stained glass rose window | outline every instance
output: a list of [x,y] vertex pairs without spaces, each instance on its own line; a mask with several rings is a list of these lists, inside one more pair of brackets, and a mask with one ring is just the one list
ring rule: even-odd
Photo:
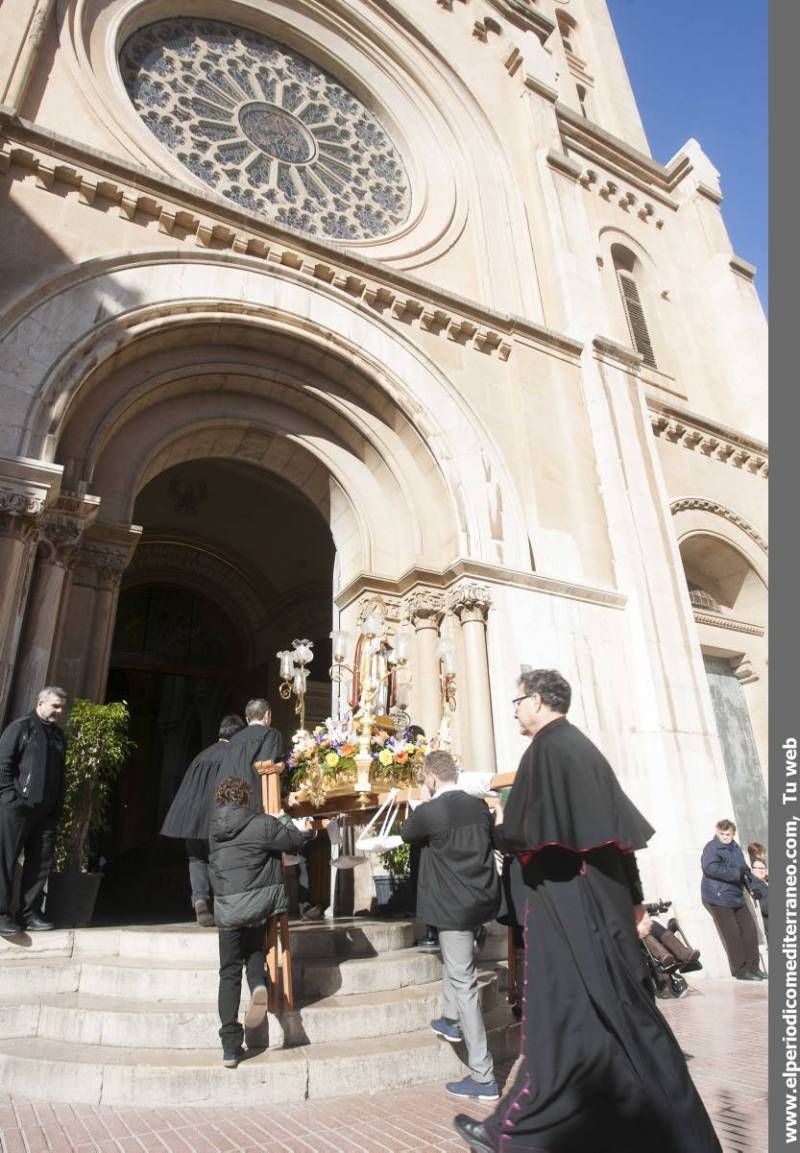
[[216,191],[245,207],[302,232],[346,240],[382,236],[403,223],[410,213],[410,188],[405,168],[388,134],[357,97],[326,71],[289,47],[245,28],[213,20],[174,18],[147,25],[130,36],[120,52],[121,73],[130,98],[147,128],[192,173]]

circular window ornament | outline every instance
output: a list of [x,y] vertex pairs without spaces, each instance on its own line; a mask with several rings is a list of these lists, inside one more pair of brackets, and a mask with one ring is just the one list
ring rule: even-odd
[[387,132],[355,96],[326,71],[292,49],[252,30],[218,21],[174,17],[140,28],[124,42],[119,58],[123,81],[134,107],[148,129],[188,170],[216,191],[251,211],[263,213],[281,224],[306,233],[341,240],[362,240],[385,235],[407,221],[411,205],[409,181],[403,164]]

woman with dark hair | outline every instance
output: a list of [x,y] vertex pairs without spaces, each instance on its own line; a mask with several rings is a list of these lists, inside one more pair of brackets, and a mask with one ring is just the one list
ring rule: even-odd
[[465,1115],[456,1117],[455,1126],[476,1153],[638,1153],[721,1153],[721,1147],[691,1079],[679,1045],[658,1010],[647,984],[644,959],[635,926],[645,913],[634,852],[645,847],[654,830],[627,797],[602,753],[566,719],[571,697],[570,685],[553,669],[524,672],[513,704],[521,731],[533,739],[521,761],[497,836],[497,847],[521,860],[516,906],[523,913],[526,942],[523,989],[522,1056],[516,1080],[492,1117],[481,1125]]
[[246,727],[241,717],[231,714],[221,718],[218,741],[200,752],[187,769],[162,825],[161,835],[185,840],[191,889],[192,905],[199,925],[212,928],[215,922],[211,909],[212,894],[208,871],[209,850],[208,839],[218,772],[231,737]]

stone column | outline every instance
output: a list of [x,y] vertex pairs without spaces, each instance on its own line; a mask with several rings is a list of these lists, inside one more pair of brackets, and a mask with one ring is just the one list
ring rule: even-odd
[[458,687],[466,713],[466,728],[469,738],[469,751],[470,763],[465,767],[482,772],[496,772],[496,759],[491,701],[488,657],[486,641],[486,621],[491,602],[489,586],[469,582],[453,590],[448,597],[448,608],[460,619],[463,642],[465,669],[465,683]]
[[442,708],[439,674],[440,664],[437,649],[439,638],[439,629],[445,606],[443,593],[434,590],[421,589],[412,593],[404,604],[415,630],[415,651],[412,714],[412,721],[422,726],[429,737],[437,734],[441,722]]
[[137,526],[99,524],[87,530],[77,551],[68,593],[62,609],[62,621],[59,630],[59,651],[54,660],[54,678],[72,694],[100,702],[104,696],[120,586],[123,572],[127,568],[142,530]]
[[0,727],[7,717],[14,669],[33,568],[40,520],[46,506],[57,493],[61,478],[62,467],[18,458],[0,458]]
[[2,511],[14,503],[0,489],[0,571],[3,575],[0,584],[0,722],[5,718],[9,702],[12,677],[22,622],[24,616],[34,559],[37,535],[36,516],[27,513],[38,514],[42,509],[18,505],[20,511]]
[[37,694],[48,682],[52,651],[66,577],[84,526],[84,521],[79,517],[60,511],[47,511],[42,517],[39,536],[39,542],[20,642],[11,701],[11,716],[21,715],[31,708]]

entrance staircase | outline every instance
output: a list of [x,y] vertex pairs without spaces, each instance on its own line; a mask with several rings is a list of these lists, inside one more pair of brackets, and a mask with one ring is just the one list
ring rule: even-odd
[[[357,919],[291,924],[295,1009],[269,1015],[261,1048],[241,1062],[235,1072],[222,1067],[216,1008],[218,959],[216,931],[188,925],[62,930],[0,939],[0,1084],[8,1091],[55,1101],[152,1105],[223,1104],[236,1105],[285,1104],[464,1076],[463,1050],[437,1038],[427,1024],[441,1012],[441,959],[414,948],[414,922]],[[512,1056],[519,1045],[518,1030],[500,992],[498,964],[481,960],[480,985],[487,1030],[495,1057]],[[481,956],[502,953],[501,939],[491,934]]]

